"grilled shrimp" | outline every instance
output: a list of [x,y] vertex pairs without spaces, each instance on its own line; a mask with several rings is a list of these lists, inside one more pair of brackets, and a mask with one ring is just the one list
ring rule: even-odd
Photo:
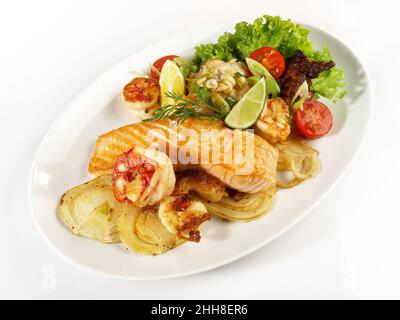
[[172,164],[167,155],[152,148],[146,149],[139,147],[134,147],[118,157],[115,163],[113,171],[113,189],[116,199],[120,202],[129,202],[138,207],[143,207],[147,205],[152,205],[169,196],[173,191],[175,183],[175,176]]
[[153,111],[159,107],[158,101],[160,93],[159,83],[154,79],[142,77],[135,78],[123,88],[122,94],[122,98],[126,106],[130,112],[142,119],[150,117]]
[[200,234],[199,227],[204,222],[211,219],[211,217],[203,203],[194,200],[185,195],[183,196],[171,196],[161,202],[159,208],[158,214],[162,223],[168,230],[170,232],[174,234],[180,239],[196,242],[200,242]]
[[289,107],[287,103],[282,99],[278,97],[268,100],[259,119],[256,123],[256,128],[255,132],[271,143],[278,143],[282,142],[286,140],[290,133],[290,118]]
[[174,190],[173,195],[184,195],[192,191],[196,192],[203,198],[208,201],[212,202],[216,202],[220,201],[223,197],[228,195],[223,184],[217,179],[213,177],[202,171],[192,170],[187,170],[180,174],[177,179]]

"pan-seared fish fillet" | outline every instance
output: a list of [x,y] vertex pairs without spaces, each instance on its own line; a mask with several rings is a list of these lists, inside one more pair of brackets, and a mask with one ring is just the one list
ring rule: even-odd
[[153,147],[166,153],[170,158],[176,169],[201,169],[220,180],[224,184],[230,188],[243,192],[254,193],[276,186],[277,163],[278,151],[262,138],[248,131],[234,130],[225,127],[221,121],[215,121],[188,119],[180,125],[175,125],[171,120],[163,120],[148,122],[143,122],[125,126],[102,135],[97,139],[94,153],[89,164],[89,173],[96,175],[110,173],[118,156],[133,147],[137,146],[145,148]]

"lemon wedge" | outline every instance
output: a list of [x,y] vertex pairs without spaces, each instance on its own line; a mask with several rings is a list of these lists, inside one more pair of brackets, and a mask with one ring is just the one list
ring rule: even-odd
[[178,95],[183,96],[185,92],[185,80],[183,75],[180,69],[176,63],[171,60],[167,60],[163,66],[161,70],[159,82],[160,86],[161,102],[161,106],[171,104],[176,104],[176,101],[166,95],[168,92],[172,92]]

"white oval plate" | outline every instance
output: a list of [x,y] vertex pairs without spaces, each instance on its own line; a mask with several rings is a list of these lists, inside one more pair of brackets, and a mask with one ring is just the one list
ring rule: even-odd
[[275,207],[269,215],[257,221],[249,223],[225,223],[216,218],[202,227],[202,239],[200,244],[187,243],[160,256],[143,256],[128,252],[123,245],[108,245],[76,236],[68,231],[56,215],[56,207],[60,196],[71,187],[81,184],[91,178],[87,171],[87,166],[97,136],[110,130],[136,121],[124,108],[119,99],[119,91],[133,76],[128,72],[142,70],[157,58],[164,55],[174,53],[189,58],[193,53],[193,47],[198,44],[213,41],[226,30],[232,29],[232,25],[222,25],[195,29],[166,39],[142,50],[109,70],[80,93],[66,108],[52,126],[39,148],[32,168],[30,186],[30,198],[33,215],[39,229],[53,249],[72,263],[101,274],[128,279],[151,279],[168,278],[192,274],[212,269],[231,262],[252,252],[268,243],[286,231],[307,214],[325,197],[342,175],[354,157],[366,132],[370,111],[369,90],[365,73],[359,61],[346,46],[331,36],[315,28],[307,26],[311,31],[310,35],[316,46],[327,45],[331,50],[338,66],[345,70],[348,87],[348,94],[345,100],[331,109],[334,115],[334,127],[329,136],[312,143],[320,152],[322,171],[318,176],[292,189],[279,191]]

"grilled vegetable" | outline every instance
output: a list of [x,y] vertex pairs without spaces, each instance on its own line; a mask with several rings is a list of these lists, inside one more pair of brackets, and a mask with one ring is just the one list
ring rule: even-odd
[[291,188],[306,180],[315,176],[319,173],[320,167],[320,162],[318,158],[318,151],[312,148],[304,141],[297,139],[291,139],[277,145],[279,152],[279,157],[277,169],[281,172],[291,172],[294,178],[290,180],[284,180],[278,179],[277,188]]
[[238,221],[251,221],[256,220],[267,214],[272,209],[274,201],[276,189],[271,189],[269,190],[252,194],[244,194],[239,201],[229,197],[225,197],[220,201],[215,203],[204,201],[202,201],[200,196],[193,194],[190,196],[195,199],[203,202],[209,212],[227,220]]
[[110,175],[100,176],[84,184],[73,188],[66,192],[61,198],[58,210],[59,217],[69,228],[75,234],[107,243],[111,243],[120,242],[117,229],[117,222],[120,211],[120,204],[115,200],[112,189],[112,180]]
[[138,253],[152,255],[157,255],[165,252],[175,247],[183,242],[170,232],[162,225],[156,208],[152,207],[144,209],[140,209],[128,204],[123,204],[121,208],[121,215],[118,224],[118,229],[121,239],[126,246],[131,250]]

